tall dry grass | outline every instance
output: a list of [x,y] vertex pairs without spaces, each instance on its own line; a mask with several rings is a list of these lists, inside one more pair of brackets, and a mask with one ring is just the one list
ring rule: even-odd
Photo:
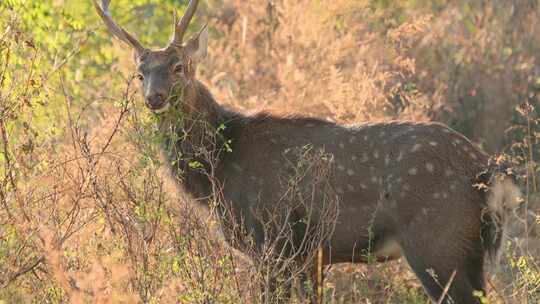
[[[500,262],[490,265],[489,303],[536,303],[540,297],[538,165],[538,93],[540,89],[539,53],[539,7],[536,1],[477,2],[403,1],[265,1],[213,0],[201,9],[201,19],[208,20],[211,28],[210,57],[201,67],[200,76],[220,102],[249,113],[262,109],[320,117],[346,124],[389,119],[439,120],[464,133],[491,153],[504,151],[515,163],[525,191],[525,205],[515,213]],[[88,96],[108,96],[85,106],[73,106],[80,101],[70,98],[73,85],[54,87],[44,77],[35,82],[29,75],[38,68],[32,61],[11,65],[9,52],[24,49],[30,59],[41,54],[29,43],[33,33],[20,33],[15,25],[1,34],[0,74],[11,75],[11,82],[0,82],[2,165],[0,183],[0,273],[0,303],[88,303],[223,303],[256,302],[262,298],[253,282],[255,265],[222,243],[214,217],[192,205],[163,172],[152,119],[148,116],[130,79],[133,69],[130,52],[117,43],[113,48],[120,60],[112,67],[116,73],[95,76],[95,81],[104,85],[99,92],[89,92]],[[427,303],[420,286],[402,261],[388,264],[346,265],[331,267],[325,289],[326,303]],[[19,114],[34,111],[26,102],[31,99],[48,100],[38,92],[59,91],[64,99],[61,125],[66,136],[47,140],[47,144],[35,145],[31,118]]]

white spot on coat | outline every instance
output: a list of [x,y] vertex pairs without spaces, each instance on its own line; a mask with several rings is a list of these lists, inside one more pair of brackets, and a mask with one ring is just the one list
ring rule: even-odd
[[411,149],[411,152],[417,152],[422,146],[421,144],[417,143],[416,145],[415,143]]
[[416,175],[418,171],[419,170],[415,167],[411,168],[408,170],[409,175]]
[[398,162],[399,162],[403,159],[404,155],[404,152],[400,150],[400,151],[396,160]]
[[361,162],[365,163],[365,162],[369,161],[369,157],[368,157],[367,153],[364,152],[362,155]]
[[347,172],[348,175],[351,176],[355,174],[355,173],[352,169],[348,169]]
[[428,162],[427,164],[426,162],[426,168],[428,171],[429,172],[434,172],[434,165],[432,163]]

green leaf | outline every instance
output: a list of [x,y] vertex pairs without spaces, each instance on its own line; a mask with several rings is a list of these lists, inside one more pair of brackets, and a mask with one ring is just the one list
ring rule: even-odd
[[203,167],[202,163],[201,163],[197,161],[190,161],[188,164],[190,168],[194,169],[198,169],[203,168]]

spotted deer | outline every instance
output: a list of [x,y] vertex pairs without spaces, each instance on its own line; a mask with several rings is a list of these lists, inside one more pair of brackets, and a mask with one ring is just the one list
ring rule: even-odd
[[[322,247],[324,264],[377,261],[381,262],[404,257],[433,301],[464,304],[480,303],[473,291],[485,291],[484,259],[495,254],[501,241],[505,210],[516,206],[520,192],[512,177],[495,164],[489,164],[489,157],[461,134],[440,123],[396,121],[345,126],[320,119],[297,116],[276,116],[266,113],[247,115],[227,109],[216,101],[207,87],[196,78],[197,67],[207,54],[208,31],[206,27],[185,42],[183,38],[199,2],[191,0],[185,13],[179,21],[175,20],[175,30],[168,47],[156,50],[148,49],[129,33],[114,22],[109,11],[109,0],[92,1],[111,34],[132,48],[146,106],[158,117],[158,126],[163,134],[169,164],[184,190],[191,198],[205,204],[217,201],[215,189],[219,189],[220,202],[230,206],[237,222],[253,238],[255,248],[268,238],[255,211],[274,204],[286,190],[280,176],[287,158],[286,151],[309,145],[331,155],[332,168],[329,182],[339,202],[339,210],[333,231]],[[300,218],[310,210],[294,210]],[[299,225],[290,225],[297,230],[292,233],[304,233]],[[316,210],[320,206],[316,203],[310,207]],[[301,187],[310,187],[305,182]]]

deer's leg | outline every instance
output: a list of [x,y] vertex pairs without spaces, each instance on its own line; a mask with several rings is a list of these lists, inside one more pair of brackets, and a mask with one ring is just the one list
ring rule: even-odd
[[[417,230],[417,234],[409,232],[409,239],[402,242],[403,254],[410,266],[422,283],[424,288],[435,303],[444,295],[446,299],[441,303],[470,304],[481,304],[479,298],[474,295],[475,290],[484,292],[483,261],[483,252],[480,239],[467,237],[454,231],[452,236],[438,235],[432,232],[428,237],[424,228],[423,233]],[[444,288],[449,284],[446,294]]]
[[[473,295],[475,290],[484,291],[481,287],[482,283],[477,281],[473,281],[474,277],[469,276],[470,270],[465,265],[450,268],[443,265],[438,265],[439,261],[434,261],[428,257],[422,256],[421,257],[418,252],[410,254],[405,254],[409,264],[422,283],[424,288],[435,303],[445,294],[445,300],[441,303],[470,304],[480,304],[479,299]],[[447,284],[450,284],[448,291],[444,293]]]

